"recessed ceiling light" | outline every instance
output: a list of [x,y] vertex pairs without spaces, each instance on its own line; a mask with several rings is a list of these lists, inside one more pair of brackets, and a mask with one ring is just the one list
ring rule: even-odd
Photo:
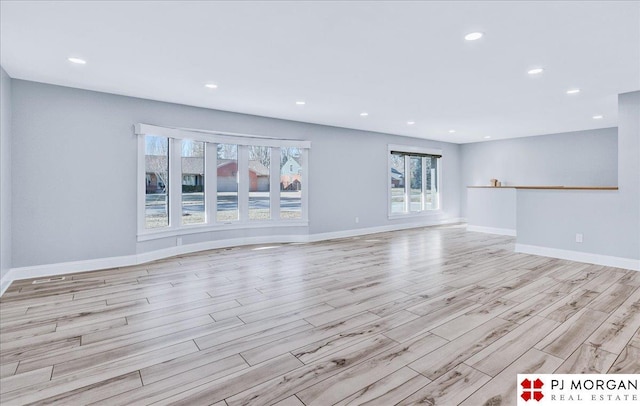
[[490,136],[484,136],[484,139],[489,139],[492,137]]
[[296,101],[296,105],[304,105],[307,103],[304,101]]
[[566,91],[567,94],[575,94],[580,93],[580,89],[576,89],[578,88],[574,89],[571,89]]
[[595,115],[591,118],[596,119],[602,119],[603,117],[603,115]]
[[545,70],[542,68],[533,68],[535,69],[530,69],[527,73],[530,75],[536,75],[541,73]]
[[471,32],[473,33],[466,34],[464,38],[468,41],[474,41],[480,39],[483,35],[483,33],[479,32]]
[[216,84],[210,83],[203,85],[207,88],[212,89],[217,89],[218,87],[218,85]]
[[86,60],[79,58],[73,57],[69,57],[68,60],[69,61],[75,64],[79,64],[83,65],[86,64]]
[[408,120],[407,125],[414,125],[415,123],[415,121],[409,121]]
[[457,131],[453,129],[451,129],[447,131],[450,133],[454,133]]
[[361,114],[359,115],[364,117],[370,115],[366,112],[362,112],[363,113],[359,113]]

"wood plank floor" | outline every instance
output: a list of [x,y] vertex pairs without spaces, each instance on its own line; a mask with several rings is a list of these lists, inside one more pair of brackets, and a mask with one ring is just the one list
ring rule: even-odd
[[0,300],[0,402],[4,405],[32,404],[107,405],[175,404],[228,406],[249,405],[469,405],[513,405],[516,401],[516,373],[640,373],[640,272],[513,253],[514,238],[467,232],[463,226],[442,226],[313,243],[242,247],[201,252],[132,267],[66,275],[64,280],[33,284],[33,280],[15,281]]

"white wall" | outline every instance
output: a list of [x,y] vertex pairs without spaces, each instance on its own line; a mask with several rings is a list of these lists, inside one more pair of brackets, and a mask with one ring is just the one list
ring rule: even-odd
[[18,175],[13,185],[13,216],[20,219],[13,227],[13,268],[130,255],[176,246],[175,237],[140,243],[136,242],[136,168],[137,144],[132,125],[139,122],[163,126],[195,128],[295,139],[311,140],[312,145],[309,161],[309,228],[245,230],[206,233],[182,237],[184,244],[282,233],[311,235],[402,224],[413,225],[426,219],[388,220],[387,215],[387,143],[443,149],[442,194],[443,212],[430,218],[433,222],[458,219],[460,210],[459,145],[218,111],[17,80],[12,80],[13,138],[13,173]]
[[474,186],[489,185],[489,180],[493,178],[499,179],[505,185],[547,185],[582,186],[617,186],[618,155],[617,128],[604,129],[557,134],[467,144],[461,145],[462,215],[466,216],[466,201],[467,195],[466,186]]
[[[598,260],[598,256],[622,259],[619,265],[640,270],[640,184],[640,91],[620,95],[618,101],[618,191],[572,191],[526,190],[518,191],[517,204],[517,222],[518,232],[516,249],[522,252],[546,253],[555,256],[562,256],[572,259]],[[584,241],[580,244],[575,242],[575,233],[582,233]]]
[[0,278],[4,277],[11,267],[11,230],[12,226],[11,203],[11,144],[12,140],[11,133],[11,119],[12,115],[11,104],[11,80],[5,71],[0,66]]

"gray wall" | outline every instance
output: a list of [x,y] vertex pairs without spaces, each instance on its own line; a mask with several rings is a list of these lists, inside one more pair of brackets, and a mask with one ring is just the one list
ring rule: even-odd
[[467,194],[469,203],[467,207],[466,215],[468,226],[474,226],[494,228],[516,232],[516,214],[517,192],[515,188],[467,188]]
[[[618,191],[575,191],[519,190],[517,200],[517,224],[518,230],[517,243],[521,244],[576,251],[632,259],[640,259],[640,92],[621,94],[618,100]],[[584,243],[575,243],[575,233],[583,233]]]
[[[441,148],[443,152],[443,169],[441,175],[443,214],[438,218],[458,218],[460,210],[458,145],[446,143],[351,130],[332,128],[330,132],[316,125],[313,132],[307,132],[307,138],[312,141],[310,164],[310,200],[311,234],[384,225],[415,222],[417,219],[397,220],[388,220],[387,192],[389,181],[387,162],[388,144],[411,145],[429,148]],[[336,179],[343,179],[347,177],[348,187],[336,188]],[[345,170],[341,163],[349,163],[351,169]],[[357,215],[361,223],[355,224],[354,219]]]
[[5,71],[0,66],[0,278],[4,277],[11,266],[11,229],[12,225],[11,206],[11,144],[12,140],[11,133],[11,119],[12,115],[11,106],[11,80]]
[[[311,141],[309,176],[309,230],[294,229],[285,234],[312,234],[391,225],[421,221],[416,219],[388,220],[387,215],[387,143],[443,149],[442,194],[443,212],[432,219],[439,220],[459,218],[460,208],[459,145],[218,111],[17,80],[12,80],[13,120],[13,174],[19,174],[13,186],[13,216],[21,219],[13,226],[13,267],[17,267],[127,255],[175,245],[175,238],[143,243],[136,242],[136,175],[137,143],[131,126],[139,122],[163,126],[197,128]],[[225,231],[184,237],[185,244],[206,240],[248,237],[247,230]],[[263,229],[250,235],[282,233],[282,229]],[[347,177],[347,186],[335,181]],[[360,220],[359,225],[353,220],[357,215]]]
[[565,133],[486,142],[465,144],[461,146],[462,216],[466,216],[466,186],[489,185],[489,179],[496,178],[506,185],[554,185],[577,186],[614,186],[618,184],[617,177],[618,148],[616,127],[604,129]]

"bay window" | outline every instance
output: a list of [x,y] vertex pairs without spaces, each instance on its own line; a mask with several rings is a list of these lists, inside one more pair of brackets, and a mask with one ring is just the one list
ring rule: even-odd
[[245,228],[267,226],[306,225],[308,221],[306,188],[308,152],[311,144],[307,141],[289,140],[194,130],[186,130],[138,124],[136,130],[139,151],[138,172],[139,186],[138,203],[139,207],[138,236],[139,241],[168,236],[230,228]]

